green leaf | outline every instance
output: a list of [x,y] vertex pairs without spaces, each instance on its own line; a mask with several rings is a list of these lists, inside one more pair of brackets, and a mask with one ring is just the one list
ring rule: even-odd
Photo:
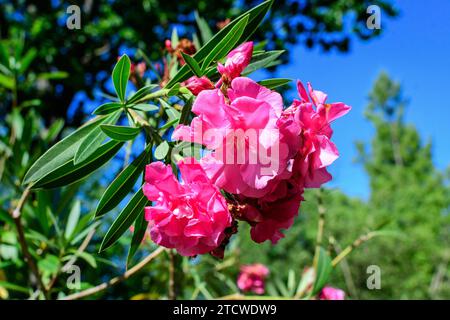
[[119,174],[108,187],[103,194],[96,209],[95,217],[99,217],[116,207],[131,190],[142,172],[148,160],[148,156],[152,146],[149,144],[143,152]]
[[99,148],[88,158],[84,161],[75,165],[71,158],[65,163],[54,169],[48,174],[36,182],[33,186],[33,188],[54,188],[64,186],[80,180],[97,170],[115,156],[124,143],[112,140],[106,143]]
[[230,50],[232,50],[238,42],[242,35],[249,20],[249,16],[246,15],[236,23],[226,36],[219,42],[217,44],[211,51],[207,56],[203,62],[202,66],[202,70],[206,70],[207,67],[214,61],[219,60],[226,56]]
[[169,122],[171,122],[175,120],[179,120],[181,115],[179,111],[174,108],[165,101],[163,99],[159,99],[159,101],[164,109],[164,110],[168,117]]
[[12,90],[14,87],[14,78],[11,76],[7,76],[0,73],[0,86],[2,86],[8,89]]
[[119,60],[115,66],[112,73],[112,78],[114,87],[118,97],[121,102],[125,102],[125,95],[128,81],[130,74],[131,67],[131,63],[129,58],[125,53]]
[[51,214],[51,202],[49,194],[47,191],[39,191],[41,192],[37,192],[37,206],[36,210],[34,210],[35,215],[38,221],[41,228],[46,235],[49,234],[51,225],[51,219],[49,218]]
[[315,274],[314,268],[309,268],[303,273],[301,278],[297,287],[296,294],[298,297],[302,297],[305,293],[311,286],[314,282],[314,278]]
[[154,152],[154,155],[156,159],[161,160],[165,158],[169,151],[169,145],[167,141],[163,141],[162,143],[157,146]]
[[24,179],[23,184],[34,182],[39,180],[70,160],[71,161],[83,139],[85,137],[101,123],[106,118],[102,117],[96,117],[56,144],[44,153],[30,168],[26,174]]
[[167,92],[167,96],[171,97],[172,96],[176,96],[179,92],[181,87],[180,83],[178,83],[176,84],[170,88],[171,89]]
[[126,230],[130,229],[129,228],[144,209],[144,208],[149,202],[145,196],[140,188],[135,194],[130,201],[126,206],[120,213],[107,232],[103,240],[100,248],[100,252],[103,251],[114,244]]
[[140,132],[142,128],[138,127],[119,126],[113,125],[103,124],[101,125],[100,126],[101,130],[109,137],[114,140],[121,141],[126,141],[134,139]]
[[[202,62],[212,49],[216,47],[217,43],[221,41],[238,22],[246,16],[248,15],[248,23],[242,35],[237,44],[244,42],[252,35],[259,25],[270,8],[274,0],[268,0],[242,14],[227,25],[215,35],[201,48],[197,52],[193,57],[198,63]],[[190,77],[192,73],[187,65],[185,65],[174,75],[165,87],[169,88],[176,84],[185,80]]]
[[31,291],[28,288],[20,286],[10,282],[0,280],[0,287],[4,288],[8,290],[20,292],[27,294]]
[[140,214],[136,220],[134,224],[134,229],[130,247],[127,257],[127,266],[131,263],[132,259],[137,251],[144,238],[147,229],[148,223],[145,219],[145,214],[144,209]]
[[[76,152],[73,160],[75,165],[80,163],[87,159],[88,157],[96,151],[105,140],[107,136],[102,130],[100,126],[95,127],[83,140],[78,148]],[[110,124],[114,124],[119,118],[122,112],[118,111],[110,115],[105,119],[103,123]]]
[[139,111],[147,112],[151,112],[159,110],[159,107],[155,105],[151,104],[147,104],[141,103],[143,104],[138,104],[130,106],[128,108]]
[[76,255],[78,256],[82,259],[86,261],[93,269],[97,268],[97,263],[94,256],[93,255],[86,252],[80,252]]
[[189,117],[192,109],[193,101],[193,96],[187,100],[181,111],[179,122],[181,124],[187,125],[189,122]]
[[39,74],[37,76],[38,79],[49,80],[58,80],[67,78],[69,75],[69,73],[62,71],[54,71],[52,72],[41,73]]
[[249,65],[246,67],[242,73],[242,75],[247,75],[259,69],[266,68],[273,62],[283,53],[284,53],[284,50],[273,50],[275,51],[270,51],[258,54],[254,54],[251,60]]
[[9,213],[4,210],[5,209],[0,208],[0,221],[3,221],[7,223],[12,224],[14,223],[14,221]]
[[313,286],[312,295],[316,295],[327,283],[332,270],[332,263],[331,259],[325,250],[321,247],[319,251],[319,255],[318,257],[315,277],[315,281]]
[[148,94],[150,94],[153,90],[154,89],[158,87],[158,85],[154,84],[150,84],[150,85],[143,87],[140,89],[129,98],[127,102],[127,105],[130,105],[134,103]]
[[120,103],[116,102],[110,102],[101,105],[97,108],[94,110],[93,114],[98,115],[104,115],[112,113],[118,110],[124,106]]
[[178,46],[179,42],[179,37],[177,31],[177,29],[175,28],[172,29],[171,42],[172,48],[176,48]]
[[195,76],[200,77],[203,75],[200,67],[196,61],[190,55],[183,53],[185,52],[180,51],[182,56],[184,60],[191,70]]
[[179,120],[178,119],[174,119],[172,120],[167,122],[159,128],[158,127],[158,132],[162,133],[169,128],[173,126],[178,123]]
[[72,249],[68,251],[73,254],[68,255],[63,258],[62,261],[67,261],[72,259],[73,258],[80,258],[87,262],[92,268],[97,268],[97,263],[95,258],[93,255],[86,252],[78,252],[77,250],[73,249]]
[[79,221],[81,210],[80,200],[76,200],[69,214],[65,230],[64,236],[66,240],[72,239],[71,238],[76,227]]
[[195,15],[196,22],[200,31],[200,35],[203,43],[207,43],[213,36],[213,34],[208,24],[204,18],[200,17],[197,11],[196,10]]
[[54,140],[59,134],[63,128],[65,123],[63,119],[58,119],[54,121],[45,134],[44,140],[48,143]]
[[54,255],[48,254],[47,254],[44,259],[39,260],[37,264],[38,264],[38,269],[45,275],[50,275],[55,274],[58,272],[60,263],[58,257]]
[[23,74],[28,68],[29,66],[35,58],[37,54],[37,50],[36,48],[32,48],[27,51],[27,52],[23,57],[20,62],[20,66],[18,72],[19,74]]
[[291,82],[292,80],[293,79],[281,78],[273,78],[271,79],[267,79],[257,82],[261,85],[269,89],[273,89],[287,84]]

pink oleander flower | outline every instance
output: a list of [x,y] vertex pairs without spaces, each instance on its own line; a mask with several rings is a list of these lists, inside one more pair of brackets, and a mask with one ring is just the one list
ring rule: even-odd
[[326,103],[327,95],[321,91],[313,90],[311,85],[308,84],[309,93],[311,101],[300,80],[297,84],[300,100],[294,100],[293,104],[283,112],[279,125],[292,126],[296,132],[298,126],[301,130],[300,140],[301,144],[296,157],[293,170],[295,172],[299,172],[301,178],[304,179],[304,186],[308,188],[317,188],[332,178],[326,168],[338,158],[339,154],[335,145],[331,140],[333,132],[330,125],[331,122],[349,112],[351,107],[339,102],[330,104]]
[[295,218],[298,214],[301,202],[303,199],[303,188],[297,184],[291,179],[287,180],[283,180],[274,186],[274,190],[264,197],[258,198],[238,197],[239,203],[244,204],[241,208],[241,214],[238,219],[246,221],[251,225],[250,235],[254,242],[261,243],[269,239],[274,245],[285,235],[280,231],[288,229],[293,225]]
[[292,164],[290,160],[290,148],[279,141],[285,141],[276,124],[283,108],[281,95],[268,89],[245,77],[238,77],[233,80],[226,96],[218,89],[201,91],[193,105],[192,110],[197,116],[192,121],[190,126],[179,125],[171,136],[175,140],[181,140],[205,145],[212,152],[201,159],[201,164],[214,184],[230,193],[251,197],[262,197],[272,188],[272,181],[279,175],[289,177]]
[[326,167],[332,163],[338,156],[337,148],[331,141],[332,132],[330,122],[347,113],[351,108],[343,103],[326,104],[326,95],[319,91],[314,91],[309,84],[309,90],[312,101],[311,103],[302,84],[298,82],[299,95],[301,100],[295,100],[292,106],[283,111],[277,122],[277,126],[281,135],[281,144],[289,148],[288,156],[290,163],[287,170],[289,174],[279,175],[270,181],[267,194],[258,198],[238,196],[238,203],[245,206],[241,209],[240,219],[248,222],[251,226],[251,237],[257,243],[269,240],[274,244],[285,235],[281,234],[281,229],[288,229],[293,223],[295,218],[298,214],[304,188],[317,187],[331,179],[331,175],[327,172]]
[[231,225],[231,216],[228,210],[226,202],[219,189],[213,185],[200,165],[192,158],[181,160],[178,164],[182,179],[182,184],[173,175],[171,166],[160,162],[154,162],[146,166],[145,181],[143,192],[148,199],[154,202],[152,207],[145,207],[145,216],[149,224],[151,239],[156,243],[168,248],[175,248],[182,256],[193,256],[207,253],[217,248],[225,237],[224,230]]
[[228,53],[225,65],[219,63],[217,68],[220,74],[228,81],[230,81],[237,77],[239,77],[243,71],[249,64],[252,56],[253,50],[253,42],[246,42],[241,45]]
[[323,288],[319,295],[319,299],[322,300],[344,300],[345,298],[345,293],[343,290],[327,286]]
[[265,280],[269,273],[269,269],[265,266],[261,264],[253,264],[251,265],[245,265],[241,267],[240,273],[237,280],[237,284],[240,290],[244,292],[253,292],[257,294],[264,294],[265,290]]
[[187,88],[196,96],[202,91],[204,90],[208,90],[213,89],[215,88],[213,83],[205,76],[200,77],[193,76],[184,82],[183,85]]

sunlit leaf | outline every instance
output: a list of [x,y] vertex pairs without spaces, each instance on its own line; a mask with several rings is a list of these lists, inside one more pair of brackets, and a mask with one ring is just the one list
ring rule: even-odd
[[71,238],[76,227],[79,221],[80,216],[81,212],[81,205],[79,200],[75,201],[73,206],[69,214],[64,234],[65,239],[71,239]]
[[[272,5],[273,0],[268,0],[242,14],[224,27],[205,44],[196,53],[193,57],[198,63],[201,63],[211,51],[229,32],[241,19],[248,15],[248,23],[242,35],[237,44],[239,44],[247,40],[255,31]],[[166,86],[169,88],[176,84],[185,80],[193,74],[187,65],[184,65],[170,81]]]
[[163,141],[162,143],[157,146],[154,152],[154,157],[159,160],[161,160],[165,158],[169,151],[169,145],[167,141]]
[[83,139],[85,137],[101,123],[106,118],[102,117],[96,117],[56,144],[48,150],[36,161],[32,165],[25,176],[23,184],[27,184],[39,180],[70,160],[71,161]]
[[140,188],[135,194],[130,201],[126,206],[120,213],[107,232],[103,240],[100,248],[100,252],[103,251],[114,244],[126,230],[128,230],[142,211],[143,211],[145,206],[149,203],[148,199],[145,196]]
[[316,270],[315,279],[313,287],[312,294],[313,295],[317,294],[327,283],[332,270],[332,266],[331,259],[325,249],[321,248],[320,247],[317,263]]
[[68,185],[82,179],[98,169],[110,160],[119,151],[123,144],[122,142],[111,140],[100,147],[88,158],[84,161],[75,165],[71,158],[65,163],[56,168],[39,180],[33,185],[33,188],[54,188]]
[[283,86],[291,82],[292,80],[293,79],[281,78],[274,78],[270,79],[267,79],[257,82],[261,85],[269,89],[273,89],[278,87]]
[[124,106],[120,103],[116,102],[110,102],[100,105],[98,108],[94,110],[93,114],[98,115],[104,115],[112,113],[118,110]]
[[229,51],[235,47],[242,35],[249,20],[249,16],[245,16],[237,22],[229,32],[211,51],[206,57],[202,65],[202,70],[205,70],[212,62],[220,59],[224,57]]
[[151,145],[148,145],[144,151],[131,163],[122,171],[119,174],[108,187],[103,194],[100,200],[96,210],[95,216],[98,217],[103,215],[117,206],[125,197],[129,193],[144,169],[144,167],[148,160],[148,156],[151,149]]
[[112,73],[112,78],[114,87],[118,97],[120,101],[125,102],[125,95],[128,81],[130,74],[131,67],[131,63],[129,58],[125,53],[119,60],[115,66]]
[[[97,150],[107,137],[105,133],[102,130],[100,126],[95,127],[83,140],[79,146],[75,154],[74,159],[74,164],[77,164],[85,160],[92,154]],[[102,123],[109,124],[114,124],[120,117],[121,113],[118,111],[108,116]]]
[[141,129],[140,127],[134,127],[122,126],[103,124],[101,125],[100,126],[101,130],[109,137],[114,140],[121,141],[126,141],[134,139],[139,133],[140,133]]

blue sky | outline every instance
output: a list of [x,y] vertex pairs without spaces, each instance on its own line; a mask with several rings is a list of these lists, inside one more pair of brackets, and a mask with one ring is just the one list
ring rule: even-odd
[[374,132],[370,123],[363,118],[363,111],[367,103],[367,96],[377,75],[385,69],[392,77],[402,83],[404,96],[411,100],[406,110],[406,121],[415,125],[418,129],[424,142],[432,138],[434,162],[440,170],[450,165],[450,103],[446,95],[450,90],[450,2],[437,0],[401,0],[394,3],[402,13],[394,20],[381,17],[381,27],[384,31],[382,36],[368,42],[353,41],[351,52],[346,54],[334,53],[324,53],[319,50],[309,50],[297,46],[290,51],[292,64],[280,68],[276,75],[311,82],[315,88],[328,93],[330,102],[342,101],[353,107],[352,112],[334,123],[334,139],[342,156],[332,165],[331,172],[335,178],[327,186],[338,187],[350,195],[367,198],[370,193],[368,180],[361,165],[353,162],[356,152],[354,140],[370,141]]

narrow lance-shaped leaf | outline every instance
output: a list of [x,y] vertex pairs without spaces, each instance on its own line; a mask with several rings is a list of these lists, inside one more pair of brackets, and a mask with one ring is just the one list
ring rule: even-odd
[[319,255],[318,257],[316,269],[315,280],[313,287],[312,294],[313,295],[317,294],[326,284],[328,281],[328,279],[332,270],[332,266],[331,259],[325,250],[321,247],[319,251]]
[[244,31],[249,19],[248,15],[246,15],[236,23],[230,31],[211,51],[207,56],[203,62],[202,66],[202,70],[206,70],[207,67],[214,61],[219,60],[225,56],[229,51],[235,47],[242,35]]
[[273,50],[275,51],[270,51],[253,55],[249,65],[245,68],[242,74],[247,75],[259,69],[266,68],[280,56],[284,51],[285,50]]
[[[86,159],[97,150],[107,137],[105,133],[101,130],[100,126],[95,127],[83,140],[77,150],[74,157],[74,165],[82,162]],[[116,123],[120,116],[121,112],[117,111],[106,118],[102,123],[111,124]]]
[[118,110],[124,106],[120,103],[116,102],[111,102],[103,104],[96,109],[94,110],[93,114],[98,115],[104,115],[112,113]]
[[138,127],[118,126],[114,125],[103,124],[100,126],[102,131],[109,137],[114,140],[121,141],[126,141],[134,139],[139,133],[141,129],[142,128]]
[[[211,38],[193,57],[198,63],[202,62],[205,58],[217,44],[219,42],[228,34],[235,24],[248,15],[249,19],[248,23],[242,35],[237,44],[241,43],[248,39],[252,35],[259,25],[270,8],[274,0],[268,0],[242,14],[227,25]],[[184,65],[170,81],[166,86],[168,88],[172,87],[172,86],[189,78],[192,73],[187,65]]]
[[122,235],[134,222],[139,215],[144,209],[144,208],[149,202],[147,198],[144,195],[140,188],[135,194],[130,201],[120,213],[107,232],[103,240],[100,248],[100,252],[106,249],[114,244]]
[[148,225],[148,223],[145,218],[145,212],[146,211],[142,210],[135,222],[134,225],[133,235],[132,238],[131,243],[127,257],[127,266],[130,264],[133,258],[144,238]]
[[108,187],[103,194],[97,207],[95,216],[98,217],[103,215],[117,206],[126,196],[130,192],[143,170],[150,151],[153,146],[148,145],[144,151],[130,164],[122,171],[119,174]]
[[125,53],[119,60],[115,66],[112,73],[112,78],[114,87],[118,97],[121,102],[125,102],[125,95],[128,81],[130,74],[131,67],[131,63],[129,58]]
[[127,102],[127,105],[133,104],[134,103],[145,96],[151,93],[153,90],[154,89],[158,87],[158,85],[154,84],[150,84],[150,85],[143,87],[140,89],[129,98]]
[[56,144],[44,153],[30,168],[26,174],[23,183],[26,184],[37,181],[45,176],[68,161],[73,159],[76,151],[84,138],[102,122],[106,118],[102,117],[97,117],[92,120]]
[[75,166],[71,158],[62,165],[56,168],[33,185],[33,188],[54,188],[68,185],[82,179],[98,169],[115,156],[124,143],[112,140],[99,147],[88,159],[76,165]]
[[183,58],[186,63],[194,74],[195,76],[200,77],[202,76],[202,71],[196,60],[189,55],[184,53],[185,52],[180,51]]
[[195,13],[195,17],[200,33],[202,40],[203,43],[207,43],[213,36],[213,34],[208,24],[204,18],[200,17],[197,11]]
[[293,79],[281,78],[273,78],[271,79],[267,79],[257,82],[261,85],[269,89],[273,89],[287,84],[291,82],[292,80]]
[[80,201],[76,200],[69,214],[65,230],[64,236],[66,240],[72,239],[71,238],[79,220],[81,211]]
[[152,112],[156,111],[160,109],[158,106],[152,104],[148,104],[142,103],[140,104],[132,105],[127,108],[139,111],[148,112]]

